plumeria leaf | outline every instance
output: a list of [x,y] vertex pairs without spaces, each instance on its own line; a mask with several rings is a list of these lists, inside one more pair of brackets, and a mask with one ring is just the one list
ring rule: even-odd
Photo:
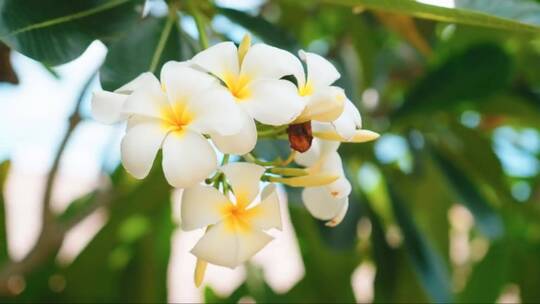
[[431,245],[418,228],[412,219],[410,212],[405,208],[405,203],[394,191],[392,187],[388,187],[395,216],[400,227],[404,238],[404,243],[410,259],[422,285],[433,302],[452,302],[451,284],[448,272],[442,258],[437,251],[435,251]]
[[410,15],[415,17],[451,23],[457,23],[491,28],[536,33],[540,33],[540,19],[537,14],[540,10],[540,4],[532,0],[460,0],[452,1],[453,7],[443,7],[426,4],[411,0],[336,0],[331,3],[352,6],[357,6],[370,9]]
[[113,41],[123,34],[125,29],[129,28],[141,17],[144,0],[55,0],[51,1],[33,0],[24,1],[14,0],[1,0],[0,5],[0,39],[12,48],[31,58],[53,66],[73,60],[81,54],[93,40],[99,39],[106,43]]
[[454,164],[436,149],[432,149],[432,153],[435,160],[438,164],[453,189],[460,198],[462,203],[469,209],[474,216],[479,229],[486,236],[493,239],[500,237],[503,232],[503,224],[501,219],[493,207],[477,189],[473,181],[471,180],[457,168],[455,164]]
[[135,78],[140,74],[152,70],[158,74],[162,65],[169,60],[181,60],[182,56],[179,27],[175,20],[171,20],[167,18],[147,17],[136,26],[131,29],[126,35],[111,46],[107,54],[105,62],[100,71],[100,78],[102,86],[105,90],[114,90],[126,83]]
[[252,16],[242,11],[226,8],[219,8],[218,12],[234,22],[244,27],[267,43],[290,51],[294,51],[298,49],[298,44],[288,31],[283,30],[274,24],[269,22],[261,16]]
[[426,74],[408,93],[402,106],[395,115],[396,117],[412,113],[418,114],[424,111],[439,111],[444,108],[448,108],[460,101],[481,100],[491,96],[503,89],[509,84],[512,66],[508,54],[498,46],[490,44],[480,44],[465,50],[461,53],[450,57],[442,64]]
[[473,302],[478,301],[482,301],[495,302],[501,293],[508,277],[510,270],[513,266],[511,256],[512,256],[505,243],[501,242],[495,242],[490,246],[489,251],[484,258],[474,267],[467,284],[466,288],[460,293],[459,297],[464,300]]

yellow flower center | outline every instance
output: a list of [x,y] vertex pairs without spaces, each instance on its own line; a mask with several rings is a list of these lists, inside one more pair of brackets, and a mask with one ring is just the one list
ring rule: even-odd
[[229,90],[236,99],[237,101],[241,101],[247,98],[251,95],[248,85],[251,80],[249,76],[243,75],[235,75],[231,73],[226,73],[223,78],[225,84]]
[[299,88],[299,95],[302,96],[308,96],[312,94],[314,89],[312,84],[309,81],[304,84],[304,85]]
[[237,204],[230,203],[223,207],[221,211],[227,229],[231,232],[246,232],[250,231],[252,227],[251,220],[258,212],[258,207],[247,209],[246,204],[238,202]]
[[161,110],[161,114],[162,124],[163,128],[165,128],[167,132],[183,132],[186,126],[190,124],[193,119],[193,114],[188,111],[186,102],[177,102],[172,105],[164,106]]

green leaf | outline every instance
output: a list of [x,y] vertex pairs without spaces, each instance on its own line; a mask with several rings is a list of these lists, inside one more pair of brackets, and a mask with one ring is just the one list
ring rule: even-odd
[[491,206],[480,192],[476,188],[474,183],[464,174],[448,159],[435,149],[432,149],[433,158],[438,164],[451,186],[459,197],[461,202],[471,211],[475,218],[475,222],[482,233],[491,239],[495,239],[503,235],[503,224],[501,219],[495,210]]
[[260,16],[253,16],[241,11],[227,8],[219,8],[218,12],[234,22],[242,26],[269,44],[291,51],[296,51],[299,47],[295,39],[291,36],[290,32],[284,30]]
[[58,65],[72,60],[79,56],[93,40],[99,39],[107,43],[117,38],[140,17],[144,0],[51,0],[47,1],[39,0],[0,0],[0,39],[14,49],[27,56],[50,65]]
[[[515,31],[521,31],[535,33],[540,33],[540,21],[537,14],[532,18],[534,12],[540,11],[540,4],[531,0],[470,0],[466,1],[460,0],[455,1],[455,8],[449,8],[425,4],[410,0],[323,0],[322,2],[352,6],[358,6],[370,9],[410,15],[415,17],[445,22],[463,24]],[[525,10],[531,13],[525,14],[519,13]]]
[[509,185],[506,180],[500,160],[494,152],[492,148],[492,141],[490,137],[478,130],[467,128],[455,121],[451,126],[451,132],[442,132],[438,133],[441,139],[439,147],[444,148],[457,166],[458,165],[465,171],[475,180],[480,181],[488,185],[490,190],[493,194],[486,192],[486,194],[491,194],[490,201],[499,205],[510,202],[515,202],[510,193]]
[[5,206],[5,202],[3,193],[2,189],[4,189],[4,184],[6,180],[9,169],[10,163],[7,161],[3,161],[5,162],[0,163],[0,264],[4,262],[9,258],[8,253],[7,242],[6,219]]
[[148,17],[130,30],[123,38],[112,44],[107,54],[105,62],[100,71],[100,78],[102,86],[105,90],[114,90],[145,72],[150,71],[159,73],[162,65],[169,60],[181,60],[181,46],[179,30],[176,17],[162,18]]
[[511,268],[511,251],[507,249],[507,242],[496,242],[490,246],[489,250],[485,257],[476,265],[475,265],[464,289],[459,296],[460,301],[470,303],[474,302],[495,303],[508,279],[509,272]]
[[453,105],[457,102],[467,100],[476,100],[492,96],[509,84],[512,64],[509,56],[498,46],[490,44],[479,44],[451,57],[442,64],[426,74],[408,93],[402,106],[397,112],[396,116],[412,113],[418,114],[422,111],[440,110]]
[[447,303],[452,301],[451,285],[449,275],[442,258],[432,247],[425,237],[417,228],[410,214],[401,198],[389,187],[389,191],[394,212],[397,221],[401,229],[404,239],[404,243],[410,259],[423,286],[427,293],[434,302],[442,302]]

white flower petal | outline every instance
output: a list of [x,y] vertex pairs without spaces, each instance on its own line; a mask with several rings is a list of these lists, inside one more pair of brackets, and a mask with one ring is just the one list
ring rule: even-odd
[[340,88],[331,86],[316,91],[313,95],[309,96],[308,102],[303,112],[297,120],[301,122],[312,120],[324,122],[331,122],[340,117],[344,111],[346,97],[343,90]]
[[188,111],[193,112],[194,118],[189,127],[205,134],[214,133],[222,135],[235,135],[240,132],[244,124],[243,118],[246,116],[244,112],[235,102],[229,91],[220,86],[215,86],[197,94],[193,98],[188,104]]
[[[318,138],[314,138],[311,146],[309,150],[303,153],[297,153],[295,157],[295,161],[296,163],[305,167],[311,167],[322,164],[320,162],[330,154],[335,153],[338,149],[340,145],[340,142],[334,141],[322,140]],[[314,123],[312,121],[312,126]]]
[[181,132],[171,132],[165,139],[163,143],[163,168],[166,179],[173,186],[179,188],[187,188],[195,185],[201,182],[211,173],[217,168],[217,160],[215,152],[207,140],[201,135],[188,130]]
[[238,53],[237,48],[232,42],[222,42],[210,47],[207,49],[202,51],[192,58],[191,62],[196,65],[213,74],[223,80],[227,74],[238,75],[239,71]]
[[161,81],[163,88],[166,92],[169,100],[172,103],[183,101],[190,101],[198,94],[211,88],[219,86],[218,80],[214,77],[206,73],[191,68],[184,62],[178,62],[170,61],[163,66],[161,73]]
[[321,151],[320,140],[316,138],[314,138],[311,146],[308,150],[308,151],[301,153],[299,152],[295,154],[295,162],[300,165],[306,167],[310,167],[316,164],[320,159],[321,155]]
[[[147,123],[162,124],[162,122],[160,119],[152,117],[136,115],[132,115],[127,118],[126,131],[127,133],[133,127],[141,123]],[[166,132],[165,128],[163,128],[164,132]]]
[[[322,162],[321,171],[341,175],[343,175],[342,161],[340,156],[338,152],[334,151],[326,153],[325,152],[322,156]],[[321,141],[321,149],[325,149],[324,145],[327,143],[325,141]]]
[[160,118],[164,108],[170,107],[165,94],[162,90],[159,81],[152,75],[152,80],[145,81],[134,90],[124,103],[123,112],[127,114],[135,114],[153,117]]
[[280,208],[278,193],[277,193],[275,184],[270,184],[263,189],[261,196],[261,202],[250,210],[253,210],[255,215],[252,217],[251,222],[256,226],[264,230],[274,228],[281,230],[282,226]]
[[350,183],[344,175],[341,175],[339,179],[326,186],[326,187],[330,194],[333,198],[338,199],[345,197],[346,197],[351,193],[352,189],[352,187]]
[[344,218],[348,210],[349,206],[348,196],[344,199],[346,200],[344,205],[341,210],[336,216],[326,223],[324,224],[329,227],[334,227],[340,224]]
[[183,191],[181,205],[181,219],[182,229],[187,231],[204,227],[215,224],[222,219],[222,214],[220,211],[228,205],[226,204],[231,204],[227,198],[220,192],[216,188],[209,186],[196,185]]
[[121,156],[122,164],[129,173],[135,177],[141,179],[148,175],[156,155],[166,135],[165,130],[155,121],[148,120],[132,125],[122,140],[121,147]]
[[231,268],[235,268],[246,261],[263,248],[266,244],[272,240],[272,237],[265,233],[256,229],[251,229],[243,230],[239,232],[232,228],[225,222],[220,222],[210,228],[194,247],[191,252],[200,259],[215,265],[223,266]]
[[259,79],[263,78],[270,79],[279,79],[288,75],[293,75],[301,81],[305,81],[305,77],[301,61],[291,53],[287,51],[261,43],[259,43],[250,47],[241,65],[241,74],[249,77],[252,79]]
[[339,199],[332,197],[325,187],[314,187],[310,188],[305,188],[302,193],[302,198],[307,210],[316,218],[323,220],[331,220],[339,215],[344,207],[348,202],[348,197],[344,197]]
[[210,135],[211,138],[216,147],[223,153],[238,155],[242,155],[250,152],[254,149],[257,142],[257,131],[255,123],[253,119],[243,111],[239,120],[242,124],[240,131],[234,135],[224,136],[216,132],[211,132]]
[[261,123],[275,126],[287,124],[291,122],[303,111],[305,104],[298,94],[296,86],[291,82],[284,80],[259,80],[250,83],[249,87],[250,95],[249,99],[244,100],[239,103],[246,111],[250,115],[255,119]]
[[327,153],[322,160],[321,171],[324,172],[335,174],[340,176],[340,178],[330,184],[326,186],[331,196],[337,199],[345,197],[349,195],[352,189],[350,182],[346,179],[340,155],[335,151]]
[[127,83],[121,87],[115,90],[115,93],[128,94],[130,94],[139,87],[151,85],[157,81],[157,79],[152,72],[146,72],[141,74],[134,79]]
[[306,61],[307,69],[307,81],[315,87],[319,87],[328,86],[335,82],[340,77],[339,73],[332,63],[318,54],[308,52],[300,51],[299,55],[302,59]]
[[116,123],[127,118],[123,113],[122,109],[125,102],[128,97],[128,95],[114,93],[106,91],[98,91],[93,93],[91,102],[91,106],[92,116],[98,121],[105,124],[111,124]]
[[348,98],[345,103],[345,107],[342,113],[336,120],[332,122],[333,127],[334,125],[335,130],[339,135],[349,141],[354,136],[356,128],[361,128],[361,119],[359,111]]
[[259,185],[261,177],[265,171],[264,167],[255,164],[242,162],[236,162],[227,164],[221,167],[221,171],[224,173],[234,192],[238,204],[242,204],[245,206],[249,205],[259,193]]

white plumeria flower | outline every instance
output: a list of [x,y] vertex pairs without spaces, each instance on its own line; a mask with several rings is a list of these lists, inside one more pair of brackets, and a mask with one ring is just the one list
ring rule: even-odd
[[155,77],[150,73],[143,73],[128,83],[119,88],[113,92],[105,91],[97,91],[93,93],[91,104],[92,117],[98,121],[105,124],[113,124],[128,119],[128,114],[123,111],[123,107],[126,100],[133,91],[138,87],[144,86],[153,81]]
[[249,47],[249,38],[243,41],[240,51],[232,42],[223,42],[215,45],[197,54],[190,62],[194,64],[219,78],[245,114],[241,121],[244,123],[241,134],[225,137],[221,134],[211,134],[212,140],[223,153],[244,154],[252,150],[257,140],[257,133],[254,119],[264,124],[276,126],[288,124],[294,120],[304,109],[304,104],[298,95],[296,86],[291,82],[280,78],[288,75],[292,75],[295,69],[291,60],[292,54],[280,49],[261,43]]
[[307,71],[307,76],[302,65],[302,63],[294,56],[295,64],[291,64],[295,69],[293,74],[297,80],[298,88],[298,93],[302,98],[306,106],[302,113],[296,118],[295,123],[302,123],[312,120],[326,122],[336,120],[343,111],[346,98],[344,91],[340,88],[332,85],[336,80],[340,78],[340,75],[336,68],[327,60],[318,54],[302,51],[299,51],[300,58],[306,63]]
[[341,159],[337,151],[340,142],[326,141],[315,138],[311,147],[307,152],[296,154],[295,161],[301,165],[307,167],[307,171],[311,174],[325,172],[337,175],[339,178],[333,182],[327,185],[315,187],[306,187],[303,191],[302,198],[307,210],[316,218],[327,221],[326,225],[332,227],[337,225],[341,222],[345,215],[349,205],[348,196],[351,191],[351,185],[345,176]]
[[380,136],[378,133],[368,130],[362,129],[362,122],[360,114],[358,110],[352,102],[348,99],[346,99],[344,110],[338,118],[330,123],[326,123],[314,121],[312,123],[312,134],[313,136],[321,139],[342,142],[361,143],[371,141],[376,139]]
[[[144,73],[137,82],[129,84],[134,88],[129,95],[110,95],[115,93],[99,93],[95,95],[93,104],[95,117],[104,118],[110,122],[128,118],[127,132],[122,141],[121,150],[122,162],[127,171],[137,178],[144,178],[149,173],[159,148],[163,150],[163,168],[166,179],[174,187],[183,188],[192,186],[202,181],[217,168],[217,158],[214,150],[203,134],[215,133],[225,135],[231,135],[241,131],[241,113],[226,90],[221,87],[216,79],[207,74],[188,67],[185,63],[169,62],[161,69],[161,83],[150,73]],[[104,94],[116,100],[110,103],[109,111],[103,98]],[[109,117],[104,117],[103,113],[108,113]]]
[[192,230],[210,226],[205,234],[194,247],[191,252],[201,260],[217,265],[234,268],[245,262],[271,241],[273,237],[262,231],[274,228],[281,230],[282,226],[278,196],[275,185],[271,184],[265,187],[261,195],[261,203],[255,204],[254,202],[259,193],[259,182],[266,168],[250,163],[230,163],[221,168],[232,188],[234,195],[233,201],[213,187],[198,185],[184,190],[181,208],[182,226],[183,230]]

